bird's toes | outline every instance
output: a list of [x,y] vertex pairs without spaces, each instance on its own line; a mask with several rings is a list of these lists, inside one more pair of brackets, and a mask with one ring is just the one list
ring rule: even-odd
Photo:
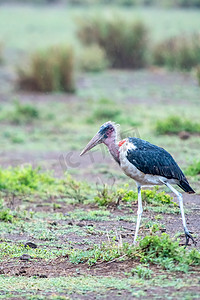
[[190,238],[195,246],[196,246],[197,242],[195,241],[193,237],[189,232],[190,231],[186,231],[185,234],[186,238],[186,242],[185,246],[188,246],[189,242]]

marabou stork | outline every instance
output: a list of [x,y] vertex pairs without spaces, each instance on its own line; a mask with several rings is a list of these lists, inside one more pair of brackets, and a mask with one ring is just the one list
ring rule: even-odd
[[80,154],[81,156],[98,144],[103,143],[108,147],[110,153],[126,175],[134,179],[137,185],[138,195],[138,205],[136,229],[134,239],[134,243],[136,242],[143,210],[142,206],[141,189],[142,186],[160,185],[166,185],[178,198],[186,240],[186,244],[187,246],[190,238],[195,245],[196,243],[187,228],[185,219],[182,194],[177,191],[171,184],[176,184],[186,192],[189,193],[195,193],[193,189],[190,186],[185,176],[171,155],[164,149],[141,139],[133,137],[129,137],[119,141],[118,137],[119,135],[119,125],[117,125],[113,122],[109,121],[102,125],[97,133],[90,141]]

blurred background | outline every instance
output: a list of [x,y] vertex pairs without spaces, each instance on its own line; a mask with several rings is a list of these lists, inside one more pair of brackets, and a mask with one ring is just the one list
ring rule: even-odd
[[0,121],[1,125],[0,138],[1,149],[0,162],[2,167],[21,165],[28,162],[35,166],[40,165],[43,169],[53,170],[56,176],[62,177],[66,171],[76,177],[96,181],[100,175],[103,182],[111,180],[124,180],[124,176],[103,147],[96,148],[92,154],[80,158],[78,154],[103,123],[110,120],[120,124],[123,137],[128,136],[136,136],[166,148],[175,158],[192,181],[193,187],[199,189],[200,157],[200,28],[200,0],[162,0],[36,0],[6,1],[0,0]]

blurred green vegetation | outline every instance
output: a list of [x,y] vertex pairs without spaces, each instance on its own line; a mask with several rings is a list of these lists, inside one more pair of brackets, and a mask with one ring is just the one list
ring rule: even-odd
[[110,64],[107,57],[105,52],[104,49],[96,44],[95,44],[88,46],[84,47],[79,56],[77,59],[78,60],[78,64],[81,70],[88,72],[99,72],[104,70],[109,67]]
[[48,92],[57,91],[70,92],[74,92],[75,88],[74,83],[74,62],[74,50],[69,46],[55,46],[45,50],[36,52],[30,57],[29,68],[27,66],[23,69],[22,67],[18,69],[18,83],[21,88],[35,91]]
[[188,36],[183,35],[171,38],[162,42],[155,47],[153,53],[153,60],[155,64],[162,66],[166,66],[172,69],[176,69],[189,70],[194,67],[200,64],[200,34],[192,34]]
[[[63,1],[57,0],[12,0],[13,3],[17,3],[44,4],[53,4],[60,3],[73,5],[77,6],[94,5],[111,5],[130,6],[140,5],[145,6],[158,6],[171,8],[172,7],[182,7],[186,8],[195,7],[200,7],[200,1],[198,0],[174,0],[176,1],[168,0],[161,0],[163,1],[155,0],[61,0]],[[5,0],[0,0],[0,3],[4,3],[8,1]]]
[[193,176],[199,175],[200,173],[200,160],[197,160],[195,161],[190,165],[187,167],[186,172],[185,170],[186,175]]
[[126,68],[135,69],[145,67],[147,64],[147,54],[149,49],[148,36],[148,30],[146,26],[143,22],[139,21],[126,20],[120,16],[97,16],[87,19],[81,19],[78,30],[78,36],[80,40],[84,45],[97,44],[103,48],[109,60],[111,67],[116,68]]
[[159,134],[167,134],[174,133],[174,134],[184,131],[192,133],[200,133],[200,123],[198,122],[194,122],[189,119],[185,119],[184,117],[178,116],[169,116],[168,118],[161,120],[157,121],[156,126],[156,132]]

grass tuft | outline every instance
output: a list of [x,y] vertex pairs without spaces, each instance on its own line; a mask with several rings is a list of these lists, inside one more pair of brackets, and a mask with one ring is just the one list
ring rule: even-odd
[[153,55],[153,59],[155,64],[162,66],[166,66],[172,69],[178,69],[189,70],[194,67],[200,63],[200,34],[194,34],[190,36],[182,35],[177,37],[173,37],[166,40],[159,44],[154,48]]
[[131,272],[131,273],[134,277],[136,274],[139,278],[146,279],[151,279],[153,271],[148,268],[144,266],[137,266],[137,267],[132,269]]
[[146,26],[140,21],[128,21],[121,17],[120,16],[116,17],[96,16],[86,20],[87,19],[82,20],[79,25],[78,36],[80,40],[84,45],[88,45],[97,44],[104,49],[108,59],[110,63],[113,68],[140,68],[144,67],[147,63],[148,41],[148,31]]
[[169,117],[163,120],[161,120],[157,121],[155,129],[158,135],[159,134],[168,134],[173,133],[171,134],[176,134],[182,131],[184,131],[192,133],[200,133],[200,123],[194,122],[190,120],[186,119],[182,118],[184,117],[174,116],[169,116]]
[[74,52],[72,48],[68,46],[59,46],[55,47],[52,47],[43,51],[39,51],[34,53],[30,58],[30,64],[28,70],[20,68],[18,70],[18,83],[20,88],[25,89],[43,92],[61,91],[66,92],[74,92],[75,88],[74,83]]

